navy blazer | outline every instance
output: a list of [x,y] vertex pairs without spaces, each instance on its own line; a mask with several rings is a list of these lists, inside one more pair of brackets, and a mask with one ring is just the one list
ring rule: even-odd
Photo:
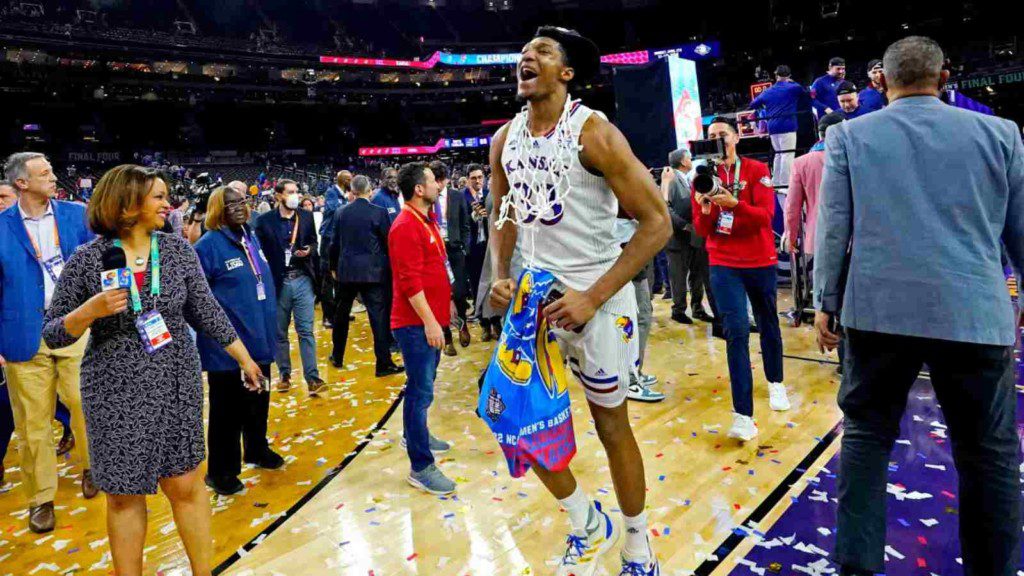
[[358,198],[353,202],[338,210],[335,216],[334,232],[329,249],[329,255],[332,271],[336,272],[338,283],[369,283],[384,282],[388,277],[389,263],[387,251],[391,220],[386,209],[371,203],[364,198]]
[[[486,244],[489,234],[489,230],[488,219],[477,221],[472,218],[472,205],[475,200],[469,188],[468,187],[462,190],[467,208],[469,209],[470,217],[470,241],[467,245],[466,250],[469,251],[472,246],[479,244]],[[481,201],[486,203],[490,191],[486,187],[482,189]],[[483,235],[481,240],[480,229],[483,225]]]
[[[280,293],[284,280],[285,274],[284,253],[290,241],[290,237],[284,238],[282,232],[280,209],[274,209],[262,215],[256,220],[255,231],[270,266],[276,292]],[[299,209],[295,211],[299,219],[299,225],[295,245],[297,251],[301,246],[311,245],[311,254],[305,258],[293,258],[293,262],[297,267],[301,266],[316,287],[319,267],[318,238],[312,212]]]
[[[199,260],[213,295],[223,309],[252,358],[257,364],[264,365],[274,363],[277,342],[276,337],[277,294],[268,263],[257,238],[246,228],[249,238],[257,248],[256,263],[259,267],[267,296],[263,301],[258,300],[257,279],[238,235],[228,227],[206,233],[195,245]],[[228,355],[220,344],[202,332],[197,332],[197,340],[203,371],[226,371],[239,369],[238,363]]]
[[[826,138],[826,161],[820,187],[815,249],[814,286],[816,307],[833,312],[841,298],[842,325],[858,330],[980,344],[1007,346],[1015,343],[1015,320],[1000,258],[1003,249],[1018,272],[1024,268],[1024,152],[1020,132],[1013,122],[949,106],[931,95],[898,98],[884,109],[829,128]],[[845,289],[842,280],[848,245],[851,249]]]
[[[0,213],[0,273],[0,353],[8,362],[26,362],[38,353],[41,340],[44,314],[44,286],[43,271],[38,262],[18,207],[14,206]],[[63,258],[67,262],[78,247],[92,240],[94,236],[87,227],[84,207],[74,203],[52,200],[53,211],[57,224]],[[97,288],[101,279],[96,277]]]

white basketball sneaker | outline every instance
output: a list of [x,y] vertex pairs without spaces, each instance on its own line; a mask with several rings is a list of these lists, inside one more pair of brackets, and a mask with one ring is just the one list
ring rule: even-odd
[[758,430],[752,418],[734,412],[733,423],[727,434],[728,437],[738,439],[745,442],[754,439],[758,434]]
[[769,395],[769,405],[772,410],[777,411],[786,411],[790,409],[791,405],[789,401],[786,388],[784,383],[768,383]]
[[570,533],[566,541],[567,547],[559,563],[557,572],[557,576],[591,576],[596,573],[599,565],[599,558],[613,548],[620,536],[621,530],[603,510],[601,504],[597,501],[593,501],[597,518],[597,526],[592,530],[588,530],[587,535],[582,536],[575,532]]

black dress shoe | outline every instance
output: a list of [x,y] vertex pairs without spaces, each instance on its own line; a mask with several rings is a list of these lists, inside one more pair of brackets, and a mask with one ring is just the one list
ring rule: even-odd
[[693,320],[688,316],[684,313],[679,314],[675,314],[671,315],[671,319],[677,322],[684,324],[689,325],[693,324]]
[[253,464],[259,468],[275,470],[281,468],[285,462],[281,456],[268,448],[261,457],[255,460],[246,459],[245,462],[249,464]]
[[750,323],[750,333],[759,333],[759,329],[755,323]]
[[392,364],[391,366],[387,366],[382,368],[378,368],[375,372],[376,377],[385,377],[397,374],[404,373],[404,367]]
[[205,479],[206,485],[219,495],[226,496],[236,494],[244,490],[244,486],[236,476],[213,477],[206,474]]
[[721,339],[726,340],[726,336],[725,333],[724,328],[721,323],[713,323],[712,326],[712,333],[711,331],[713,337]]
[[340,360],[336,359],[334,355],[329,356],[329,360],[331,364],[334,368],[336,368],[340,369],[344,367],[344,363],[343,360]]

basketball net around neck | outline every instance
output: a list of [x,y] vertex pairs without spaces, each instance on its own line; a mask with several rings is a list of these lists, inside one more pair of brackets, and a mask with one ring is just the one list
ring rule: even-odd
[[530,131],[527,106],[515,117],[509,126],[507,148],[510,156],[508,162],[517,168],[507,174],[509,189],[502,199],[496,228],[500,229],[508,222],[528,233],[527,250],[522,251],[527,267],[532,267],[534,262],[536,229],[537,224],[563,210],[564,201],[571,192],[570,169],[574,160],[582,148],[572,130],[569,120],[571,112],[576,102],[567,94],[563,110],[549,138],[554,142],[554,153],[548,147],[534,146],[534,142],[547,137],[535,138]]

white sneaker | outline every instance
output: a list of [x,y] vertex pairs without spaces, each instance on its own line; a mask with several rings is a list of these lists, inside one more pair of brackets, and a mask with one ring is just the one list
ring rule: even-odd
[[754,439],[758,434],[758,430],[752,418],[734,412],[733,423],[727,434],[728,437],[738,439],[745,442]]
[[790,409],[791,405],[788,399],[786,387],[784,383],[768,383],[769,393],[769,404],[771,409],[775,411],[786,411]]
[[360,303],[355,303],[351,310],[351,314],[360,314],[366,312],[366,306]]
[[557,576],[591,576],[596,573],[600,563],[598,559],[614,547],[622,531],[602,509],[601,505],[598,501],[594,501],[594,508],[598,518],[598,526],[586,536],[580,536],[574,532],[570,533],[566,541],[567,547],[558,565]]

